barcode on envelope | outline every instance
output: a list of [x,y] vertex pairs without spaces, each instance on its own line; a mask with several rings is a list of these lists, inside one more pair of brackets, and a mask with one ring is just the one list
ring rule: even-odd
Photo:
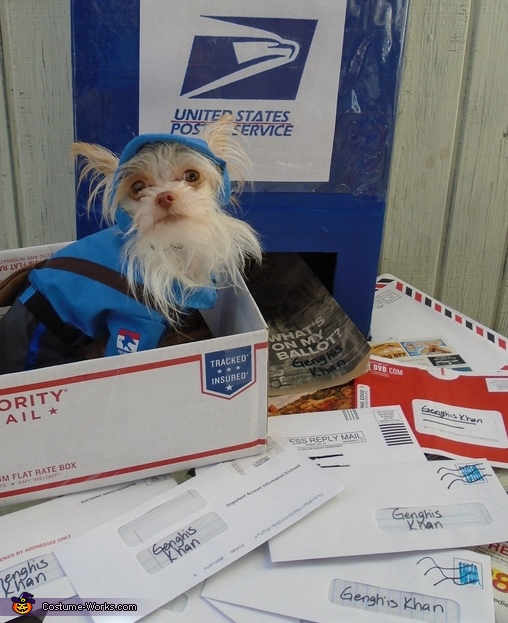
[[346,409],[342,410],[345,420],[348,421],[358,420],[361,418],[360,417],[356,409]]
[[380,423],[379,427],[384,439],[388,446],[392,446],[409,444],[413,444],[414,442],[404,422],[393,422],[389,423]]

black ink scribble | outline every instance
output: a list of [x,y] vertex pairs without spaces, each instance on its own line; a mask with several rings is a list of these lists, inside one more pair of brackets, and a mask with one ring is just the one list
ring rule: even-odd
[[[446,426],[450,428],[463,429],[464,429],[464,425],[459,425],[448,423],[450,422],[446,422],[442,419],[438,420],[441,426]],[[422,418],[423,422],[428,422],[434,424],[436,423],[436,419]]]
[[425,576],[431,571],[436,571],[442,576],[441,579],[434,583],[433,586],[436,586],[442,582],[447,581],[451,581],[458,586],[464,586],[474,584],[480,584],[480,578],[477,565],[471,562],[459,562],[457,567],[443,567],[437,564],[435,560],[430,556],[426,556],[417,561],[417,565],[424,561],[431,563],[433,563],[424,573]]
[[456,481],[465,484],[472,484],[480,482],[486,482],[490,474],[486,474],[481,463],[475,463],[454,467],[456,468],[440,467],[437,471],[437,473],[443,472],[443,473],[440,479],[442,482],[447,475],[452,478],[447,487],[448,490]]
[[322,468],[348,467],[349,467],[349,464],[339,463],[341,462],[333,463],[323,463],[322,461],[334,459],[338,459],[340,457],[344,457],[344,454],[340,453],[336,454],[332,454],[312,456],[307,457],[311,460],[315,461],[318,466]]

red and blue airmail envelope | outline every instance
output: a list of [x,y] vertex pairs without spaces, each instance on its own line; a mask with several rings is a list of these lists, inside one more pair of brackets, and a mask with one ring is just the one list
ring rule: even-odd
[[464,372],[487,373],[496,372],[508,366],[508,339],[485,326],[435,299],[390,274],[384,274],[377,278],[371,326],[371,346],[373,354],[395,362],[426,366],[431,368],[442,367]]
[[[401,623],[407,621],[428,623],[494,623],[494,606],[489,557],[472,551],[455,549],[384,555],[366,558],[344,558],[286,564],[272,564],[266,547],[261,547],[206,581],[202,596],[226,614],[231,612],[229,606],[248,608],[253,615],[259,612],[287,617],[297,621],[304,620],[332,623],[343,621],[350,623]],[[245,617],[234,621],[265,620]]]
[[473,460],[437,460],[433,461],[396,464],[359,465],[330,472],[345,486],[341,495],[268,542],[272,561],[278,562],[347,556],[352,556],[463,547],[508,540],[508,496],[488,462]]
[[[157,609],[257,547],[310,513],[343,490],[341,483],[291,448],[271,439],[268,452],[259,456],[217,465],[176,487],[57,548],[54,553],[81,599],[115,598],[136,601],[137,611],[124,613],[124,621],[134,621]],[[89,612],[96,622],[105,620],[102,612]]]
[[355,380],[356,392],[356,402],[359,407],[378,407],[394,403],[400,405],[422,448],[429,452],[450,457],[465,457],[488,460],[496,467],[508,467],[508,375],[506,371],[488,374],[462,373],[443,368],[433,370],[385,360],[372,355],[370,363],[370,370]]

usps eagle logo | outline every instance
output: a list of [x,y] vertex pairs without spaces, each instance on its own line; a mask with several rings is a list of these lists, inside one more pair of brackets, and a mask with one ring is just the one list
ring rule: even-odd
[[117,346],[118,354],[127,354],[137,352],[141,336],[139,333],[125,329],[120,329],[117,336]]
[[208,20],[208,34],[195,35],[180,95],[192,98],[295,100],[317,24],[317,20],[308,19],[233,17],[202,15],[203,20]]
[[204,354],[204,379],[202,379],[202,392],[208,394],[228,399],[232,398],[237,395],[255,382],[253,371],[254,367],[253,363],[252,346],[247,346],[213,352]]

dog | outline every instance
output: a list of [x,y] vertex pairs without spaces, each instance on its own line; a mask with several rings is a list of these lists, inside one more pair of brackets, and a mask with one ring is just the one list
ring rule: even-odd
[[216,301],[218,288],[239,286],[248,261],[261,262],[262,251],[257,233],[247,223],[235,216],[234,210],[246,179],[249,161],[236,133],[232,116],[224,115],[219,121],[205,125],[197,139],[171,134],[143,134],[131,139],[119,157],[103,147],[85,143],[73,143],[71,153],[81,166],[79,182],[90,179],[90,192],[87,204],[88,212],[99,201],[105,228],[71,244],[56,253],[43,266],[29,272],[29,282],[0,323],[0,373],[9,373],[72,362],[80,359],[79,353],[86,340],[106,340],[106,357],[155,348],[170,328],[178,328],[189,310],[212,308]]

